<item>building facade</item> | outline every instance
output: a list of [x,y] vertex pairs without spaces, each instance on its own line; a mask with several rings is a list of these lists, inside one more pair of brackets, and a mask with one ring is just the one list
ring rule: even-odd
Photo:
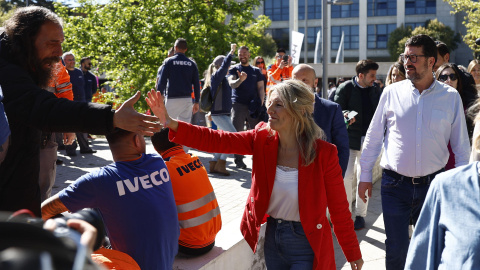
[[[331,62],[335,62],[335,57],[340,44],[342,33],[344,33],[344,56],[345,62],[356,62],[361,59],[369,58],[379,62],[391,62],[387,44],[390,32],[402,25],[414,27],[424,26],[427,20],[437,19],[457,32],[465,34],[466,30],[462,23],[465,14],[451,14],[452,9],[449,4],[441,0],[354,0],[352,5],[327,5],[328,10],[329,34]],[[308,63],[313,63],[317,31],[322,31],[322,0],[307,0],[307,7],[305,11],[305,0],[264,0],[258,11],[270,17],[272,24],[267,30],[277,43],[277,47],[282,47],[288,50],[291,31],[295,30],[305,34],[305,16],[307,19]],[[473,53],[463,41],[456,50],[451,53],[451,62],[468,66],[469,61],[473,58]],[[300,62],[304,62],[304,46],[303,44]],[[296,17],[294,12],[295,2],[298,6]]]

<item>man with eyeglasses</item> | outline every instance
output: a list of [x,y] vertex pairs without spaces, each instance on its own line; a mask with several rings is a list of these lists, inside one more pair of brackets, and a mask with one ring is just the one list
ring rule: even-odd
[[469,161],[470,145],[467,133],[463,108],[459,93],[452,87],[434,80],[433,69],[437,56],[437,48],[433,39],[426,35],[416,35],[407,40],[404,52],[401,56],[406,70],[407,80],[392,84],[385,88],[367,133],[360,161],[361,173],[358,191],[360,198],[366,202],[365,192],[368,191],[368,198],[372,193],[372,169],[383,145],[385,150],[380,164],[384,169],[382,176],[381,196],[386,237],[386,270],[404,269],[409,243],[408,227],[411,218],[416,223],[430,184],[436,175],[442,172],[449,156],[447,146],[450,141],[455,157],[456,166],[466,165]]
[[267,92],[268,94],[269,88],[285,80],[291,79],[292,75],[293,67],[291,63],[292,61],[292,57],[288,55],[288,62],[283,59],[286,54],[285,49],[279,48],[275,56],[275,63],[268,69],[267,74],[268,76],[266,93]]

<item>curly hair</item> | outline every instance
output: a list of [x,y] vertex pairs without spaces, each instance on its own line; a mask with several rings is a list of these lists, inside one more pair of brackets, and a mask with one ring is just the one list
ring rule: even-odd
[[42,26],[47,22],[51,22],[60,26],[62,26],[62,21],[60,17],[53,12],[46,8],[37,6],[28,6],[30,7],[19,8],[16,10],[12,17],[4,22],[5,33],[7,34],[6,40],[9,46],[8,54],[11,61],[21,66],[30,72],[35,69],[35,59],[36,55],[35,46],[35,40]]
[[[317,156],[316,149],[316,140],[319,139],[325,140],[325,134],[321,128],[316,124],[313,117],[315,97],[310,87],[298,80],[287,80],[272,87],[267,95],[269,99],[273,92],[277,92],[281,101],[283,102],[288,113],[293,119],[296,138],[298,144],[301,157],[302,157],[303,165],[307,166],[311,164]],[[268,126],[267,128],[273,135],[276,132]]]

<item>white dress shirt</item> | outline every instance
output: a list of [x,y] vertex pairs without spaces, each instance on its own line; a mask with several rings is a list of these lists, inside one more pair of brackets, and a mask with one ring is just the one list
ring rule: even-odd
[[408,79],[392,84],[385,88],[381,97],[376,111],[367,132],[360,161],[361,169],[360,182],[372,182],[372,169],[384,143],[385,150],[380,163],[384,169],[388,169],[408,177],[419,177],[428,175],[445,167],[449,157],[447,146],[450,141],[455,158],[455,167],[467,164],[469,160],[470,150],[470,145],[466,127],[464,111],[459,93],[454,88],[435,80],[429,88],[420,93]]

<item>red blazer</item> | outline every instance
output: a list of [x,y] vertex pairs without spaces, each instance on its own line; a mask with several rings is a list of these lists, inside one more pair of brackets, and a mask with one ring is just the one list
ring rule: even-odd
[[[317,140],[317,158],[308,166],[301,166],[302,162],[299,155],[298,191],[300,219],[307,238],[315,254],[314,269],[336,269],[332,235],[326,213],[326,209],[328,205],[335,234],[348,262],[357,260],[362,257],[359,245],[349,210],[342,175],[335,146],[322,140]],[[277,135],[273,136],[265,129],[267,123],[261,123],[253,130],[234,133],[214,130],[185,123],[180,121],[177,132],[170,131],[169,139],[174,142],[208,152],[233,153],[253,156],[252,181],[251,189],[246,204],[241,223],[241,231],[245,239],[255,253],[260,227],[265,217],[274,183],[277,161],[277,153],[279,141]]]

